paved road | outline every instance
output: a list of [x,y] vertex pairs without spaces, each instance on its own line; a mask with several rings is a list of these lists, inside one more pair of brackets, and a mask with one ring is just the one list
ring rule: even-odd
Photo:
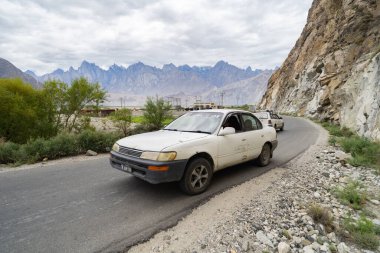
[[283,164],[302,152],[316,140],[318,132],[311,124],[304,120],[293,118],[286,118],[286,130],[279,133],[279,146],[275,152],[271,165],[265,168],[260,168],[250,163],[232,167],[215,174],[210,189],[204,194],[190,197],[182,194],[174,183],[158,185],[151,185],[122,172],[112,169],[108,163],[108,159],[104,157],[88,161],[81,161],[64,163],[31,169],[5,172],[0,173],[0,252],[88,252],[117,250],[149,237],[156,231],[174,224],[194,207],[216,193],[257,176],[278,165]]

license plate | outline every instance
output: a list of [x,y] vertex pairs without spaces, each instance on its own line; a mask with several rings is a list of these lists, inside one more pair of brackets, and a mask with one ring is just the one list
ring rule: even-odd
[[121,169],[124,171],[131,173],[132,171],[131,167],[128,165],[121,165]]

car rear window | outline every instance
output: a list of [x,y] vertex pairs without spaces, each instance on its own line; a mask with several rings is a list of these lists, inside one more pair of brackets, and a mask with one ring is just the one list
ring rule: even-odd
[[264,112],[257,112],[259,113],[254,113],[254,115],[260,119],[268,119],[268,113]]

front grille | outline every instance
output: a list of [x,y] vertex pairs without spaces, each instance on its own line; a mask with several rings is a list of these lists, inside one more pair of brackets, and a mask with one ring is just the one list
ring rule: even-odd
[[135,157],[140,157],[142,153],[142,151],[140,150],[130,148],[121,146],[119,148],[119,153],[130,156]]

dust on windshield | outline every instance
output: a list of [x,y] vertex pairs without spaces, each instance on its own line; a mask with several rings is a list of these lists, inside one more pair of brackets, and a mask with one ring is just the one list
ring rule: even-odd
[[191,112],[182,116],[174,121],[164,128],[164,130],[175,131],[191,132],[206,133],[210,134],[214,132],[219,125],[223,117],[223,114],[218,112]]

